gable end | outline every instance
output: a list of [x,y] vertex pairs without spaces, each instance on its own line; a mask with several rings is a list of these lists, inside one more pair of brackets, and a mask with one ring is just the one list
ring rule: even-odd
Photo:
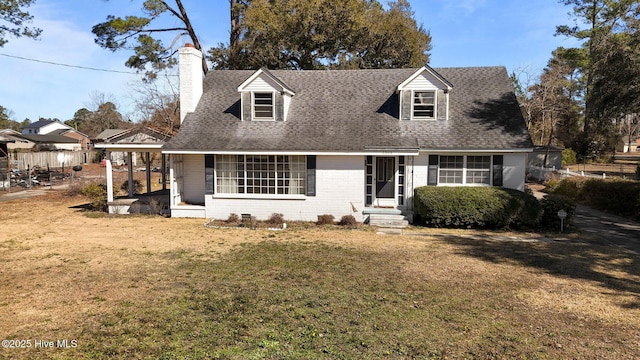
[[423,67],[416,72],[396,88],[400,98],[400,120],[448,120],[449,116],[449,95],[453,85],[432,69],[428,67]]

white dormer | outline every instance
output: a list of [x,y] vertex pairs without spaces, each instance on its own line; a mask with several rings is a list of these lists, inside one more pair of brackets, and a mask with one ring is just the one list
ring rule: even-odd
[[397,87],[400,103],[399,116],[400,120],[448,120],[449,116],[449,97],[450,91],[453,87],[452,84],[430,67],[424,66],[413,74]]
[[286,121],[289,107],[291,102],[291,98],[295,95],[294,91],[283,82],[265,69],[260,69],[245,81],[237,88],[241,95],[241,119],[244,121]]

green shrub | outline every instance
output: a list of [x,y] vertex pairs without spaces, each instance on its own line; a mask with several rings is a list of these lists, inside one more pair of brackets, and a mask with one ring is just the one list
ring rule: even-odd
[[101,183],[94,182],[85,186],[82,190],[83,195],[89,198],[90,206],[95,210],[101,211],[105,211],[107,206],[107,189],[106,185]]
[[322,215],[318,215],[318,219],[317,224],[320,225],[330,225],[334,224],[334,219],[336,218],[332,215],[328,214],[324,214]]
[[343,215],[338,223],[338,225],[345,226],[350,228],[354,228],[357,227],[357,222],[354,216],[350,215]]
[[635,218],[639,217],[640,205],[638,201],[640,197],[640,183],[635,181],[621,180],[587,179],[584,183],[581,189],[579,200],[592,207],[601,210],[614,214],[631,218]]
[[613,179],[602,179],[575,177],[562,180],[553,190],[548,193],[566,196],[577,202],[583,203],[591,207],[614,214],[634,219],[640,219],[640,183],[636,181]]
[[542,182],[545,187],[544,191],[550,193],[554,191],[559,185],[561,181],[555,177],[551,177]]
[[522,206],[515,220],[510,226],[517,228],[527,228],[531,229],[537,227],[543,215],[543,211],[540,203],[531,192],[531,194],[525,192],[524,194],[516,190],[504,189],[509,192],[514,196],[518,198]]
[[576,156],[576,152],[571,149],[564,149],[562,152],[562,167],[565,167],[571,165],[576,164],[577,160]]
[[415,190],[414,199],[414,208],[419,218],[425,225],[439,227],[453,227],[460,228],[465,227],[496,228],[517,227],[535,227],[541,217],[541,210],[537,200],[531,195],[515,190],[491,187],[420,187]]
[[583,186],[586,178],[578,177],[571,177],[562,180],[557,183],[554,187],[549,189],[547,192],[568,197],[575,201],[579,199],[581,195],[581,189]]
[[540,202],[543,212],[542,217],[540,222],[540,226],[550,229],[560,229],[561,221],[557,214],[561,210],[566,210],[567,216],[564,220],[564,227],[569,226],[572,222],[576,207],[576,202],[567,196],[556,194],[547,194]]

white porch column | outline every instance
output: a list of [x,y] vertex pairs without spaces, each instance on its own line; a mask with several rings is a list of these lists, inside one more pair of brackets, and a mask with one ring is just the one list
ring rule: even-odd
[[161,173],[162,189],[163,191],[166,190],[166,183],[167,179],[166,168],[166,154],[162,154],[161,157],[162,158],[161,165],[162,168]]
[[170,207],[172,208],[177,205],[176,202],[176,198],[177,186],[175,180],[174,159],[177,157],[173,154],[170,158],[169,176],[170,186]]
[[133,181],[133,173],[132,152],[128,151],[127,154],[128,175],[128,197],[131,198],[134,196]]
[[150,157],[150,153],[148,152],[145,153],[146,173],[147,190],[147,194],[151,193],[151,176]]
[[105,166],[106,171],[107,193],[107,203],[112,202],[114,201],[113,188],[113,183],[112,166],[111,161],[107,158],[106,157]]

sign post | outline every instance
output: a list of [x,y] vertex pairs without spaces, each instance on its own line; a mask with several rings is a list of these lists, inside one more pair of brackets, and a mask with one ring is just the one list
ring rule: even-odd
[[561,222],[561,227],[560,231],[561,233],[563,232],[564,224],[564,220],[567,216],[567,212],[563,209],[562,209],[558,211],[557,216],[560,218]]

